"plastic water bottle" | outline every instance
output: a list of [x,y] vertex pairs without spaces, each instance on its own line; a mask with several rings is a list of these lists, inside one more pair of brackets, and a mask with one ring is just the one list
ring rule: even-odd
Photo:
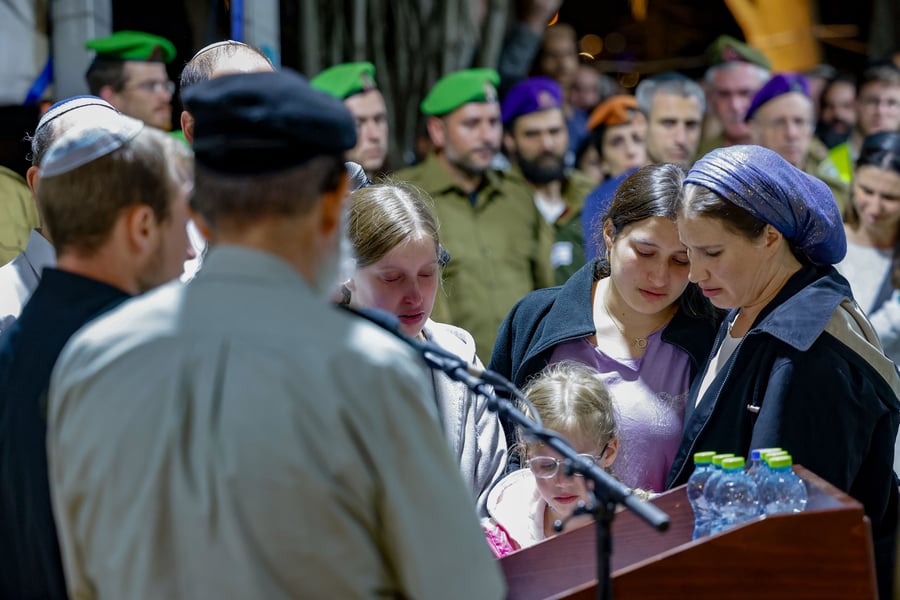
[[704,494],[706,498],[708,507],[712,500],[711,499],[711,493],[721,475],[722,469],[722,461],[727,458],[734,457],[734,453],[721,453],[714,455],[712,460],[713,466],[713,471],[706,483]]
[[694,459],[695,469],[687,483],[686,493],[693,510],[695,523],[692,539],[696,540],[709,534],[710,523],[712,516],[704,493],[706,484],[709,478],[714,473],[712,460],[715,455],[712,451],[694,453]]
[[722,463],[722,472],[716,485],[711,491],[711,498],[716,517],[711,528],[711,533],[717,533],[757,517],[760,513],[760,508],[758,486],[744,471],[745,460],[741,457],[725,458]]
[[759,490],[761,504],[765,514],[798,513],[805,510],[808,498],[807,490],[804,481],[792,471],[792,458],[786,454],[769,456],[769,465],[770,473],[763,482]]
[[752,449],[750,455],[750,464],[746,472],[758,485],[761,483],[758,478],[759,471],[763,468],[762,461],[762,454],[771,451],[781,451],[781,448],[763,448],[761,449]]
[[776,449],[765,449],[760,451],[760,463],[759,468],[752,477],[759,487],[768,477],[771,473],[771,470],[769,466],[769,460],[775,456],[787,454],[786,450],[774,448]]

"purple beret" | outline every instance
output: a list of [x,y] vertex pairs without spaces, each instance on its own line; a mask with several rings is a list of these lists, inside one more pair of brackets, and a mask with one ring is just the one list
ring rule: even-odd
[[775,75],[755,94],[745,117],[745,121],[749,121],[760,107],[771,100],[783,94],[794,92],[800,93],[810,98],[809,85],[806,77],[797,73],[781,73]]
[[505,127],[509,126],[514,120],[520,116],[554,108],[560,108],[562,104],[562,93],[561,86],[553,79],[538,76],[525,79],[511,88],[503,100],[501,106],[502,122]]

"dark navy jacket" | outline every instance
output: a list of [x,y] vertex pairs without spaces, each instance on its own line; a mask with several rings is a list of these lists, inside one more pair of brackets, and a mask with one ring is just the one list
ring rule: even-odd
[[[746,456],[752,448],[781,447],[789,452],[795,460],[860,501],[871,520],[877,560],[891,562],[879,548],[892,549],[897,520],[898,483],[893,471],[894,446],[900,420],[897,368],[849,327],[834,329],[841,314],[850,314],[842,308],[836,311],[844,299],[853,297],[848,282],[832,267],[804,267],[793,276],[757,319],[707,391],[701,403],[695,408],[701,377],[696,378],[688,400],[684,436],[669,476],[669,486],[684,484],[693,470],[691,457],[695,451],[713,450]],[[720,329],[716,342],[717,350],[735,315],[734,311]],[[861,326],[872,330],[866,321]]]
[[53,366],[68,339],[89,320],[127,298],[125,292],[100,282],[56,269],[45,268],[41,281],[16,323],[0,339],[0,598],[51,599],[67,597],[63,570],[50,501],[46,447],[46,394]]

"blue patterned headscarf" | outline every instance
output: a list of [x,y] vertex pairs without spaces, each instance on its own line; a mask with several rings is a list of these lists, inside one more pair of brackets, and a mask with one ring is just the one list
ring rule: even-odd
[[794,167],[774,151],[760,146],[739,145],[713,150],[698,160],[690,170],[684,182],[698,185],[718,193],[725,199],[776,228],[815,264],[833,264],[841,261],[846,254],[846,241],[841,214],[831,191],[822,181]]

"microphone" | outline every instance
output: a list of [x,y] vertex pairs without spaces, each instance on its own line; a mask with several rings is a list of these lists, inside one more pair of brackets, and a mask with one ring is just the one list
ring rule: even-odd
[[442,370],[455,379],[466,381],[459,377],[457,371],[462,369],[468,376],[482,378],[486,371],[480,368],[429,340],[422,340],[404,334],[399,327],[399,320],[396,316],[381,309],[367,308],[355,308],[345,305],[338,305],[343,309],[376,325],[397,337],[413,348],[425,361],[429,367]]
[[[505,390],[525,405],[531,405],[514,384],[496,372],[478,367],[470,362],[429,340],[421,340],[404,334],[399,327],[399,320],[396,316],[381,309],[367,308],[355,308],[342,304],[339,307],[355,316],[365,319],[397,337],[413,348],[423,359],[428,367],[442,371],[452,379],[463,383],[471,390],[487,399],[489,409],[501,416],[508,414],[512,411],[519,412],[523,419],[528,419],[515,408],[515,404],[508,399],[497,396],[490,387]],[[530,413],[536,417],[535,421],[540,427],[540,419],[532,406]]]
[[352,192],[372,184],[362,166],[357,163],[348,160],[345,164],[349,180],[349,191]]

